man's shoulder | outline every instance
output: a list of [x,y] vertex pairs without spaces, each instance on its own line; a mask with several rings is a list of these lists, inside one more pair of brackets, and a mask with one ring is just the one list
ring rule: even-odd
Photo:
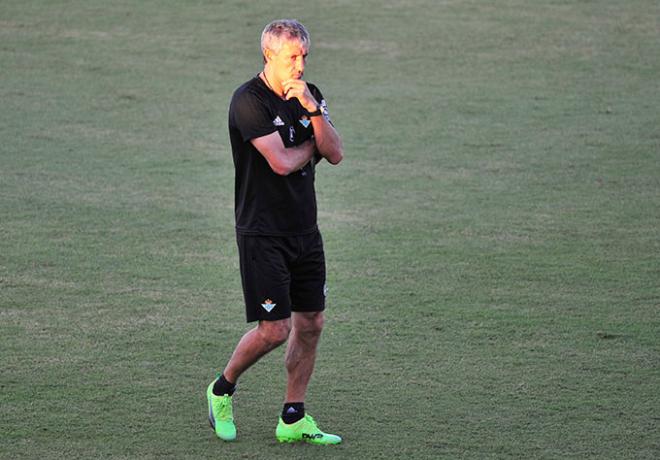
[[318,86],[313,83],[309,82],[307,82],[307,84],[311,92],[316,95],[317,94],[321,94],[321,92],[318,87]]
[[248,119],[267,110],[268,102],[268,97],[261,85],[258,76],[244,83],[235,90],[231,99],[229,108],[230,122],[233,122],[236,116],[244,120]]
[[240,100],[246,98],[258,98],[263,94],[259,85],[259,80],[256,76],[241,85],[235,90],[232,97],[232,101]]

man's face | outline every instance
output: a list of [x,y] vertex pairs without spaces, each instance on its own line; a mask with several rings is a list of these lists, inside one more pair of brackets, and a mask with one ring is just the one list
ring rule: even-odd
[[301,79],[303,75],[308,51],[299,40],[288,40],[283,42],[281,49],[276,53],[270,50],[270,59],[269,64],[273,70],[273,73],[280,83],[290,79]]

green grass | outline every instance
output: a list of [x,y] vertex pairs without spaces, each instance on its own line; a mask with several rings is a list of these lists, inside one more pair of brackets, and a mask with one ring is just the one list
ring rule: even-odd
[[[58,2],[4,0],[0,8],[0,458],[477,458],[657,458],[660,454],[660,135],[660,7],[654,1],[411,1],[300,2],[176,1]],[[227,445],[215,439],[206,422],[205,388],[245,330],[233,226],[233,170],[226,126],[227,103],[234,89],[260,70],[258,35],[269,19],[294,15],[311,29],[313,44],[306,76],[322,88],[345,144],[347,158],[340,167],[321,166],[316,184],[329,269],[330,294],[327,325],[307,405],[325,429],[342,433],[346,442],[335,448],[277,445],[273,435],[285,380],[282,349],[271,354],[243,376],[235,405],[240,441]]]

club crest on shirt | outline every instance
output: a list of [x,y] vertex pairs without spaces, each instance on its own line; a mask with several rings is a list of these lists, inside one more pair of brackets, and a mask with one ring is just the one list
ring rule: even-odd
[[308,128],[309,124],[310,126],[311,121],[308,116],[304,115],[300,118],[299,122],[304,128]]

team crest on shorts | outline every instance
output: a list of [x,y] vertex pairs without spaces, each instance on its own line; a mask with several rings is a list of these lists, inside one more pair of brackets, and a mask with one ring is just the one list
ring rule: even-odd
[[264,303],[261,304],[262,307],[269,313],[274,309],[277,304],[272,302],[272,300],[270,299],[266,299]]

